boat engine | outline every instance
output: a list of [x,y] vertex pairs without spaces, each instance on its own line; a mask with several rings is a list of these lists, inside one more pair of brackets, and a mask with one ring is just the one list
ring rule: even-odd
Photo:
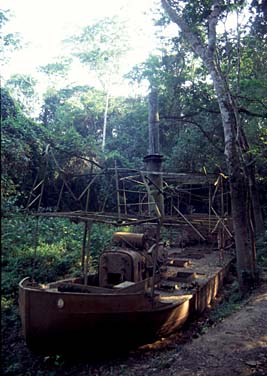
[[111,287],[127,281],[132,282],[138,282],[150,276],[152,273],[153,266],[152,261],[152,255],[148,253],[148,243],[145,234],[117,232],[113,234],[113,241],[116,246],[115,250],[106,251],[100,256],[99,265],[99,286],[104,287]]

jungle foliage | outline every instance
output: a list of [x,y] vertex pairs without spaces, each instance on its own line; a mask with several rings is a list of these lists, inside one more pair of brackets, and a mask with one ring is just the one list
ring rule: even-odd
[[[114,56],[120,57],[125,48],[125,37],[121,46],[116,45],[116,50],[103,50],[105,43],[98,50],[96,39],[92,50],[86,50],[86,39],[90,40],[90,33],[98,26],[98,36],[105,31],[105,24],[114,25],[115,19],[109,21],[105,19],[102,25],[89,26],[82,34],[69,38],[77,44],[70,57],[62,57],[59,61],[40,68],[51,84],[44,96],[38,116],[31,114],[36,95],[35,80],[28,76],[16,75],[6,82],[1,91],[1,105],[2,219],[3,250],[2,256],[4,296],[14,296],[18,280],[27,274],[37,273],[36,278],[46,281],[56,277],[69,275],[77,272],[82,232],[81,226],[64,220],[53,221],[43,220],[39,223],[40,237],[35,245],[34,236],[37,220],[25,215],[22,210],[25,205],[48,144],[54,148],[60,165],[78,173],[84,173],[77,162],[77,155],[92,158],[102,166],[113,167],[115,159],[120,167],[142,168],[142,161],[147,152],[148,117],[147,98],[143,96],[119,97],[109,97],[108,113],[105,114],[105,100],[107,93],[107,86],[114,78],[109,75],[114,73]],[[148,82],[152,88],[157,85],[159,92],[160,138],[165,170],[176,172],[225,172],[224,141],[219,109],[207,71],[193,55],[185,41],[178,35],[161,37],[160,52],[140,65],[133,68],[126,78],[129,83]],[[235,97],[245,133],[250,146],[251,159],[255,165],[262,207],[267,213],[267,105],[266,101],[267,81],[266,61],[267,57],[266,40],[267,36],[265,12],[257,1],[252,1],[248,10],[250,17],[247,24],[220,34],[217,53],[221,60],[223,72],[230,85]],[[80,58],[92,70],[92,63],[103,81],[103,89],[98,89],[87,83],[82,86],[69,86],[58,88],[54,83],[61,77],[66,77],[69,66],[75,58]],[[96,258],[111,234],[111,229],[106,228],[102,230],[96,226],[92,243],[92,256]],[[196,19],[202,21],[208,16],[205,12],[205,1],[197,2],[201,7],[194,1],[186,9],[188,20]],[[2,35],[3,44],[17,48],[19,40],[12,36]],[[170,22],[160,13],[157,17],[157,23],[162,31]],[[104,153],[102,147],[104,115],[107,115],[106,142]],[[7,14],[0,13],[1,23],[8,21]],[[233,2],[233,11],[242,11],[237,2]],[[51,184],[55,183],[56,176],[50,175]],[[107,35],[103,34],[102,42],[108,41]],[[80,37],[82,51],[77,51]],[[102,181],[102,190],[109,189]]]

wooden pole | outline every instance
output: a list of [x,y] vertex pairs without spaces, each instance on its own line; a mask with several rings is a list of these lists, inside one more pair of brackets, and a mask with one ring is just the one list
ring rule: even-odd
[[174,206],[174,208],[177,212],[186,222],[187,223],[188,223],[193,230],[198,234],[200,238],[204,241],[206,240],[204,236],[200,233],[190,221],[179,211],[179,209]]
[[89,262],[90,254],[90,246],[91,234],[91,230],[92,222],[86,222],[87,232],[87,239],[85,252],[84,269],[84,285],[87,285],[88,281]]
[[[147,170],[154,171],[147,174],[147,179],[150,181],[148,185],[143,179],[146,189],[149,185],[149,189],[148,193],[150,197],[149,202],[154,200],[162,216],[164,216],[164,207],[163,184],[163,176],[156,171],[161,172],[162,166],[162,155],[148,155],[143,159],[147,166]],[[149,207],[150,212],[151,214],[155,213],[155,204]],[[141,172],[141,176],[145,176],[143,172]]]
[[123,179],[123,190],[124,206],[124,214],[128,215],[127,214],[127,202],[126,193],[125,186],[125,182]]
[[224,228],[230,237],[232,238],[233,236],[230,231],[224,223],[224,221],[219,216],[213,207],[211,207],[212,210],[216,217],[217,217],[218,221],[215,227],[212,231],[212,232],[216,230],[215,229],[220,221],[221,221],[222,224]]
[[37,217],[36,220],[36,224],[34,236],[34,255],[32,269],[32,281],[36,280],[34,279],[36,263],[37,255],[37,251],[39,240],[39,217]]
[[208,225],[209,223],[208,231],[210,234],[211,230],[211,187],[209,184],[209,195],[208,202],[209,200],[208,205],[209,205],[208,210]]
[[86,243],[87,235],[87,222],[88,221],[84,222],[84,228],[83,239],[82,246],[81,263],[82,269],[84,272],[85,256]]
[[56,208],[56,211],[60,210],[59,209],[60,204],[62,197],[65,184],[63,180],[62,184],[58,200]]
[[121,216],[120,201],[119,183],[118,175],[117,164],[116,160],[115,159],[115,178],[116,184],[117,200],[117,204],[118,216],[118,220],[121,220]]
[[[151,191],[150,187],[146,181],[146,180],[145,176],[141,173],[143,180],[144,183],[147,189],[148,194],[148,202],[149,214],[150,216],[154,214],[154,211],[159,218],[162,216],[162,213],[158,205],[158,203],[155,198]],[[151,210],[152,207],[155,210]],[[149,200],[149,199],[151,199],[151,203]]]
[[[37,186],[37,187],[35,186],[37,182],[39,175],[39,171],[36,176],[31,190],[27,203],[26,208],[28,209],[30,205],[31,199],[32,196],[34,191],[40,184],[40,182]],[[43,181],[42,179],[41,183]]]
[[155,283],[156,271],[158,256],[159,244],[160,240],[161,224],[161,217],[158,222],[157,229],[156,238],[156,242],[153,254],[153,270],[152,279],[151,292],[151,296],[153,300],[153,304],[154,302]]
[[[96,177],[97,175],[91,180],[91,181],[88,186],[87,190],[86,205],[85,210],[87,213],[89,205],[90,191],[90,187],[92,183]],[[93,171],[93,164],[91,164],[90,174],[90,178],[91,178]]]

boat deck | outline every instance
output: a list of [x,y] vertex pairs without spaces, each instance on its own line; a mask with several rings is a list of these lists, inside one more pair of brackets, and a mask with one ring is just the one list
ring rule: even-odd
[[20,282],[20,291],[19,298],[23,329],[27,344],[32,351],[42,354],[51,354],[68,353],[70,349],[69,343],[76,343],[79,351],[83,350],[102,353],[106,351],[125,349],[130,349],[154,342],[159,338],[166,337],[182,326],[189,318],[204,311],[216,296],[223,283],[223,279],[227,274],[234,256],[230,251],[222,253],[207,246],[203,247],[179,248],[168,248],[166,261],[161,267],[160,273],[143,281],[134,283],[123,283],[119,286],[110,288],[88,285],[83,285],[73,279],[55,282],[45,285],[38,285],[31,282],[26,278]]
[[163,273],[163,281],[156,286],[155,292],[160,296],[159,301],[166,302],[175,303],[197,298],[199,301],[199,307],[195,307],[197,311],[201,311],[207,307],[215,297],[223,283],[223,278],[227,273],[231,263],[234,258],[234,254],[231,250],[223,253],[216,249],[212,249],[207,247],[192,247],[184,249],[178,248],[172,248],[168,249],[168,257],[167,266]]

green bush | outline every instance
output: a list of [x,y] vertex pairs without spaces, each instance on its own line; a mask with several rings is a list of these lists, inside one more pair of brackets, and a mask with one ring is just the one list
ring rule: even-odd
[[[8,216],[2,219],[2,282],[1,287],[3,296],[17,296],[19,281],[26,276],[33,277],[36,282],[45,283],[58,279],[81,274],[81,251],[84,225],[73,223],[66,219],[56,218],[38,218],[23,213],[18,210],[13,210]],[[96,266],[99,255],[103,249],[107,247],[110,241],[112,233],[114,229],[104,225],[93,224],[91,232],[90,255],[90,266]]]

